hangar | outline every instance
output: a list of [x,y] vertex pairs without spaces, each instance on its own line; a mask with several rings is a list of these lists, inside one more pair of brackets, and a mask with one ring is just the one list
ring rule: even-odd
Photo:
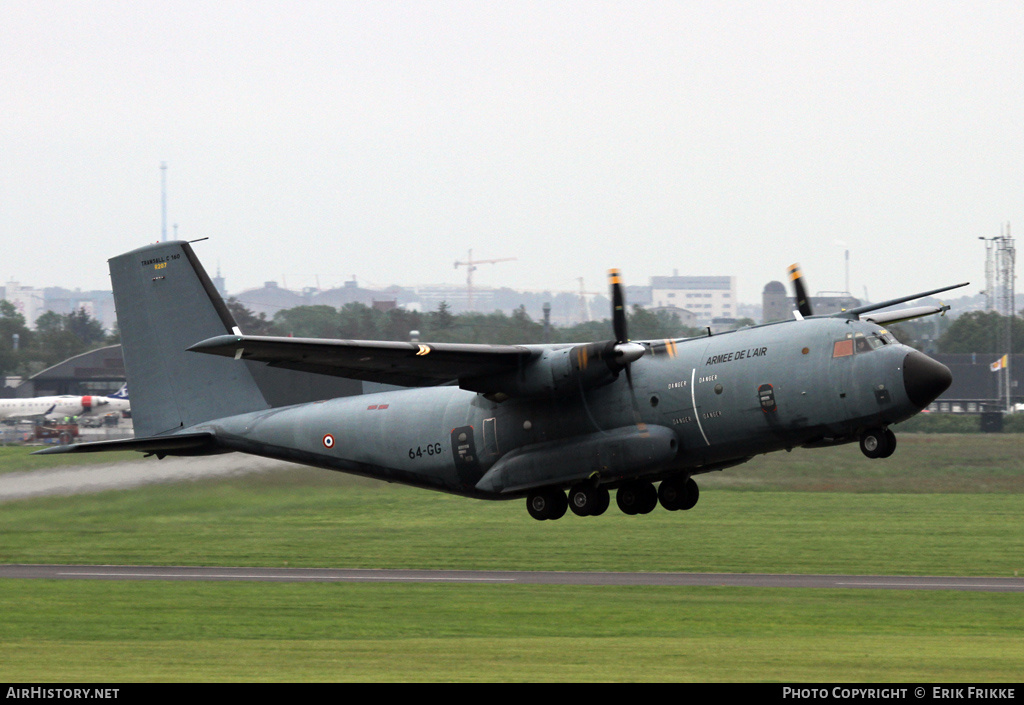
[[117,391],[125,382],[125,371],[120,344],[100,348],[75,356],[35,374],[14,389],[6,388],[9,396],[22,398],[57,395],[108,395]]

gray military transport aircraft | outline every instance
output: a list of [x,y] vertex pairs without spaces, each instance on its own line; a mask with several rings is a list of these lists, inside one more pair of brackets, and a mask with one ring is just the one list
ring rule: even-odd
[[[525,498],[530,515],[539,520],[562,518],[568,507],[579,516],[603,514],[615,489],[618,507],[627,514],[646,514],[660,504],[667,510],[691,509],[698,500],[697,475],[738,465],[759,454],[797,447],[820,447],[857,442],[868,458],[885,458],[895,450],[896,438],[890,427],[917,414],[952,383],[948,368],[899,342],[881,325],[948,310],[948,305],[880,310],[964,285],[960,284],[826,316],[813,316],[798,269],[791,269],[798,307],[792,320],[688,339],[629,341],[621,282],[616,269],[611,272],[614,340],[582,344],[485,345],[308,339],[243,335],[188,242],[172,241],[144,247],[109,260],[137,438],[53,447],[39,453],[133,450],[153,455],[204,455],[235,451],[285,460],[481,499]],[[404,389],[275,406],[266,400],[255,371],[268,367],[398,385]]]

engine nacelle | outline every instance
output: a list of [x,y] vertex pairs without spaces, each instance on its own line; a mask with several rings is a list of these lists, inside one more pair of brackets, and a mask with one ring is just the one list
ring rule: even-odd
[[489,398],[500,401],[510,397],[536,397],[567,394],[604,385],[616,379],[627,363],[643,355],[644,348],[637,343],[616,344],[614,340],[545,350],[518,371],[482,377],[460,379],[460,388],[484,394]]

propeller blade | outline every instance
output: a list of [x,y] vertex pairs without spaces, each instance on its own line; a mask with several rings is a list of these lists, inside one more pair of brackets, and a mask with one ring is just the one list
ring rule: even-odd
[[619,269],[610,269],[609,275],[612,303],[612,318],[615,341],[613,352],[616,363],[624,370],[633,410],[635,423],[640,433],[647,434],[647,428],[642,419],[632,380],[631,363],[643,356],[647,349],[639,344],[629,342],[624,294]]
[[790,279],[793,283],[794,291],[794,296],[797,306],[797,310],[801,317],[805,318],[813,315],[812,309],[803,282],[802,274],[799,265],[795,263],[789,266],[788,271]]
[[643,422],[638,402],[633,384],[630,366],[628,364],[625,368],[626,377],[631,399],[634,417],[634,422],[638,430],[642,435],[646,436],[648,432],[646,424]]
[[626,314],[624,296],[622,288],[620,274],[618,269],[610,269],[609,275],[612,303],[612,315],[613,329],[616,343],[624,343],[628,341]]

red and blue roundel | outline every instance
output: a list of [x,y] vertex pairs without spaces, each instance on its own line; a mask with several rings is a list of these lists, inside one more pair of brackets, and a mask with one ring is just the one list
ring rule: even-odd
[[322,444],[323,442],[324,447],[329,449],[334,447],[335,440],[332,434],[325,434],[322,439]]

